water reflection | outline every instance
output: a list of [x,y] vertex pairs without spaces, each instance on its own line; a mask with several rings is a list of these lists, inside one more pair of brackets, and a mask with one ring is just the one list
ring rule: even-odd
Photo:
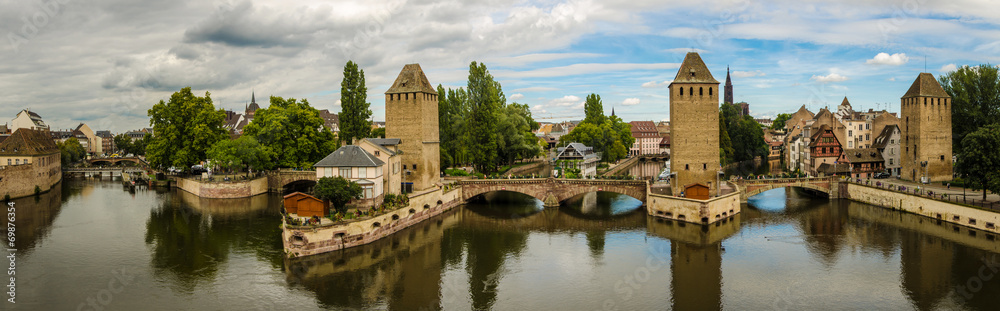
[[[60,212],[64,196],[68,197],[72,195],[66,187],[60,182],[54,186],[49,192],[35,196],[13,199],[16,216],[14,223],[17,234],[15,244],[17,249],[27,256],[35,247],[39,243],[51,232],[53,223]],[[7,216],[8,205],[4,204],[4,215]]]
[[180,190],[175,190],[161,202],[160,206],[151,210],[149,218],[146,222],[145,242],[152,247],[152,266],[161,280],[172,284],[175,290],[185,292],[193,290],[200,284],[213,281],[217,278],[220,265],[228,260],[230,253],[235,250],[253,253],[262,261],[271,263],[274,268],[281,267],[281,242],[271,237],[280,236],[279,197],[264,195],[239,199],[204,199]]

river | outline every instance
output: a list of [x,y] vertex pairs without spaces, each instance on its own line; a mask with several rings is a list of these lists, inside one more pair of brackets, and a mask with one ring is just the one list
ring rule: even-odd
[[993,278],[998,245],[985,234],[915,216],[843,200],[828,200],[790,189],[777,189],[755,196],[742,213],[725,222],[704,226],[667,221],[645,215],[638,200],[610,193],[587,194],[570,200],[560,208],[546,208],[530,197],[508,192],[494,193],[367,246],[286,261],[282,255],[279,224],[280,195],[231,200],[201,199],[179,190],[124,190],[118,182],[91,180],[66,180],[49,194],[14,200],[17,212],[16,304],[5,303],[4,310],[308,310],[324,309],[463,310],[628,310],[677,309],[683,310],[920,309],[992,310],[1000,301],[1000,277]]

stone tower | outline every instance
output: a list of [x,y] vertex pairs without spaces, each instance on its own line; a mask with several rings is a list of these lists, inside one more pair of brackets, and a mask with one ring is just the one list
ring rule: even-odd
[[727,65],[727,75],[725,84],[724,103],[730,103],[730,104],[734,103],[733,94],[733,86],[731,80],[729,71],[729,67]]
[[952,160],[952,128],[951,97],[946,93],[931,73],[920,73],[907,92],[901,98],[901,117],[899,121],[902,135],[901,149],[901,178],[913,181],[920,181],[922,177],[927,177],[931,181],[940,181],[951,180],[953,171]]
[[440,182],[440,162],[438,108],[438,94],[428,81],[419,64],[409,64],[404,66],[394,83],[385,93],[386,97],[386,138],[401,138],[400,146],[402,169],[404,173],[403,182],[412,182],[414,190],[426,189]]
[[675,175],[672,181],[673,194],[678,195],[692,184],[700,183],[709,187],[711,196],[718,194],[717,173],[720,169],[719,155],[719,107],[718,90],[719,82],[715,80],[698,53],[690,52],[686,56],[669,88],[670,108],[670,123],[672,151],[671,160],[671,170]]

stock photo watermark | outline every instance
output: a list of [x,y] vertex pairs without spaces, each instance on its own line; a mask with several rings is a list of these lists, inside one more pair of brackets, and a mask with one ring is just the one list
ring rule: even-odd
[[622,278],[614,283],[614,291],[618,297],[605,299],[601,306],[601,310],[609,311],[612,310],[619,310],[619,304],[630,300],[636,295],[634,292],[639,290],[648,282],[653,278],[655,273],[663,269],[668,269],[670,265],[670,253],[669,244],[660,244],[660,246],[652,248],[651,253],[647,255],[644,264],[637,267],[630,273],[623,275]]
[[957,294],[957,299],[962,303],[973,298],[975,294],[982,290],[985,283],[994,279],[999,271],[1000,273],[1000,261],[997,260],[996,253],[991,258],[981,257],[981,260],[983,264],[978,270],[978,274],[968,278],[965,284],[956,285],[955,290]]
[[23,25],[15,31],[8,31],[7,38],[14,52],[18,53],[22,45],[27,44],[30,40],[34,38],[60,14],[67,4],[74,0],[49,0],[37,2],[33,12],[22,14],[21,19]]
[[114,302],[114,296],[123,292],[127,286],[133,283],[136,275],[128,269],[123,268],[110,271],[112,275],[108,280],[107,286],[101,289],[89,296],[77,306],[76,310],[81,311],[102,311]]
[[16,255],[17,251],[15,247],[16,236],[16,228],[15,224],[16,216],[15,202],[7,202],[7,239],[6,248],[7,255],[6,257],[9,261],[9,267],[7,271],[9,282],[6,287],[7,291],[6,293],[9,298],[6,300],[10,303],[16,303]]

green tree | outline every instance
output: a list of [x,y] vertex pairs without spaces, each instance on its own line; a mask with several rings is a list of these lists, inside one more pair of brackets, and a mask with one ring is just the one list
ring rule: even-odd
[[962,151],[958,156],[956,167],[960,174],[966,176],[966,180],[971,181],[968,185],[974,190],[983,190],[983,200],[986,200],[987,191],[1000,194],[1000,170],[996,169],[1000,166],[1000,150],[995,146],[1000,146],[1000,124],[991,124],[965,135],[961,143]]
[[356,139],[360,139],[370,137],[371,127],[371,122],[369,119],[373,113],[370,109],[370,103],[367,102],[367,89],[365,83],[364,71],[358,68],[358,65],[352,61],[348,61],[344,68],[344,76],[341,86],[341,102],[342,110],[339,115],[340,121],[340,140],[350,145]]
[[496,172],[498,165],[498,155],[503,142],[497,132],[496,127],[500,120],[500,110],[505,104],[505,99],[500,84],[496,82],[484,64],[473,61],[470,65],[470,70],[468,78],[468,99],[471,109],[467,132],[470,137],[470,142],[473,146],[470,149],[472,163],[477,172],[488,174]]
[[600,124],[595,124],[587,122],[582,122],[568,134],[560,137],[560,145],[564,146],[570,143],[575,142],[581,143],[587,146],[593,147],[595,152],[601,153],[601,161],[606,162],[615,162],[626,157],[628,151],[634,142],[631,132],[631,126],[616,116],[604,118],[604,122]]
[[537,142],[538,138],[534,135],[533,131],[538,129],[539,124],[533,120],[529,107],[523,104],[513,103],[504,107],[501,111],[499,121],[496,127],[503,144],[500,150],[500,158],[505,164],[510,165],[517,160],[532,158],[540,153],[539,146]]
[[605,115],[604,117],[603,106],[600,96],[598,94],[592,93],[586,97],[585,106],[585,117],[584,121],[593,124],[600,124],[604,123]]
[[369,138],[386,138],[385,128],[383,126],[382,128],[378,128],[372,129],[369,135]]
[[990,64],[983,64],[975,67],[964,66],[939,78],[942,87],[952,98],[952,117],[953,149],[955,153],[961,153],[963,146],[964,137],[984,126],[1000,122],[1000,69]]
[[[763,157],[768,154],[768,146],[763,138],[763,130],[759,124],[750,116],[740,116],[737,108],[734,104],[724,103],[720,108],[721,115],[720,120],[725,120],[725,127],[720,127],[720,131],[725,130],[730,139],[733,151],[731,161],[736,162],[751,160],[758,156]],[[725,147],[720,144],[720,147]]]
[[78,140],[74,137],[68,139],[64,142],[58,142],[56,146],[60,149],[62,165],[68,165],[79,161],[84,158],[86,154],[86,150]]
[[720,110],[719,117],[719,122],[720,162],[723,165],[729,164],[733,161],[734,157],[734,151],[730,137],[727,128],[727,124],[726,119],[724,114]]
[[130,137],[123,133],[124,134],[119,134],[113,137],[113,139],[117,152],[120,153],[124,152],[127,153],[130,149],[132,145],[132,141]]
[[257,110],[254,120],[244,128],[244,134],[253,137],[262,145],[266,146],[276,155],[278,167],[287,167],[308,168],[339,147],[339,143],[333,133],[323,127],[324,121],[319,115],[318,111],[310,105],[306,99],[298,100],[291,98],[286,99],[272,95],[269,108]]
[[145,155],[146,146],[148,146],[152,140],[153,135],[149,133],[145,133],[141,139],[137,139],[129,143],[126,153],[130,153],[136,156],[141,155]]
[[353,199],[361,199],[363,194],[362,188],[356,183],[339,176],[335,177],[323,177],[319,179],[313,190],[313,195],[320,199],[329,201],[338,213],[345,214],[347,210],[347,204]]
[[204,98],[193,95],[189,86],[177,92],[173,93],[167,102],[161,101],[148,110],[148,117],[156,135],[152,137],[145,149],[148,162],[154,168],[162,169],[171,166],[182,168],[190,166],[204,160],[207,149],[219,141],[227,137],[227,132],[222,126],[226,113],[221,109],[215,108],[210,97],[210,93],[206,92]]
[[783,129],[785,127],[787,120],[789,120],[791,116],[791,114],[786,113],[782,113],[777,115],[770,128],[770,129],[777,130]]
[[274,155],[268,147],[262,145],[252,136],[244,135],[235,140],[223,140],[218,142],[210,148],[207,154],[210,159],[220,167],[229,171],[233,171],[243,168],[248,174],[251,169],[264,170],[273,168],[273,160]]

